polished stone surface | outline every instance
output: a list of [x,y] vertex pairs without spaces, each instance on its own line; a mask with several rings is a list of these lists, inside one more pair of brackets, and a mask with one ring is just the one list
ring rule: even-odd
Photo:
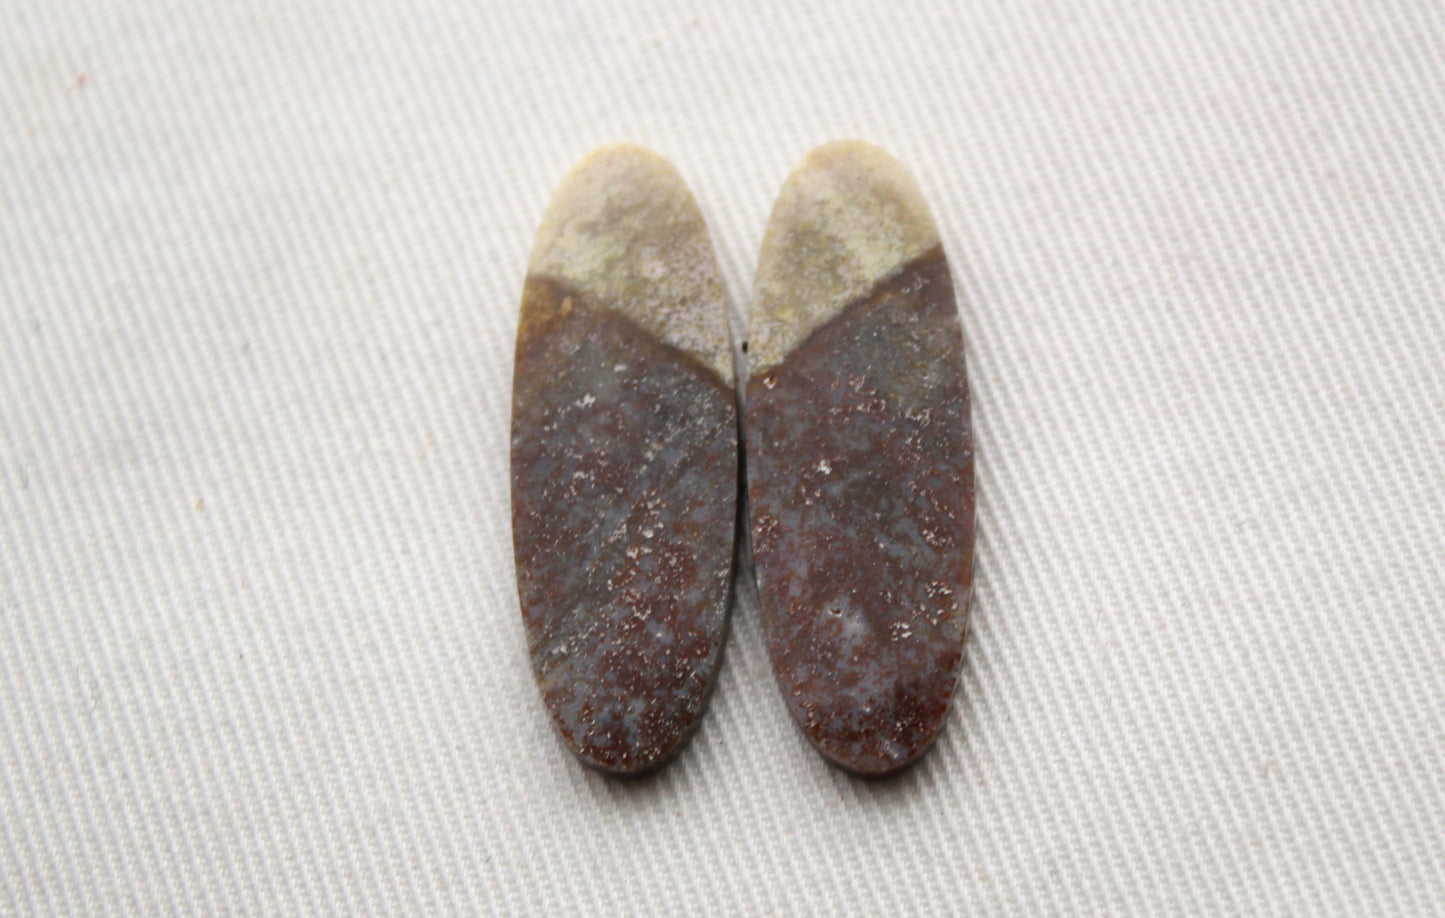
[[946,720],[962,657],[971,582],[974,527],[973,457],[962,337],[948,265],[927,207],[903,167],[877,148],[853,141],[827,145],[812,153],[784,185],[764,239],[751,323],[753,364],[747,383],[746,429],[751,526],[757,581],[773,667],[789,710],[812,742],[833,763],[863,775],[884,775],[905,767],[925,752]]
[[586,765],[620,776],[642,775],[666,762],[683,746],[702,713],[720,661],[733,573],[737,501],[737,416],[724,294],[702,216],[677,172],[661,158],[635,146],[613,146],[594,151],[563,180],[542,222],[523,294],[514,377],[512,433],[513,534],[519,594],[534,673],[547,708],[566,742]]

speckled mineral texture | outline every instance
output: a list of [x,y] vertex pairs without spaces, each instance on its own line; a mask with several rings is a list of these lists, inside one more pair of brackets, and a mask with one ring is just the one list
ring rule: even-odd
[[737,505],[737,415],[724,293],[702,216],[677,172],[661,158],[635,146],[612,146],[593,151],[562,181],[542,221],[523,293],[515,364],[511,451],[514,548],[520,601],[534,673],[544,701],[565,741],[586,764],[615,775],[640,775],[660,766],[682,747],[701,715],[720,661],[733,570]]
[[751,524],[757,581],[770,652],[781,691],[794,718],[829,761],[862,775],[885,775],[905,767],[926,751],[946,719],[960,666],[971,586],[974,525],[973,458],[962,338],[950,274],[931,216],[911,178],[895,160],[873,146],[847,140],[818,148],[791,175],[778,198],[763,244],[751,320],[751,367],[747,387],[746,427]]

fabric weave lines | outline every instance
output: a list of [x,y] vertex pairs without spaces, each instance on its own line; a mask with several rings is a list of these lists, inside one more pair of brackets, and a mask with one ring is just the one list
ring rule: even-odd
[[[1445,183],[1445,12],[1426,2],[1053,3],[267,2],[202,4],[11,0],[0,5],[0,914],[640,914],[1420,914],[1445,912],[1445,579]],[[951,721],[922,765],[893,782],[867,785],[827,767],[793,726],[773,685],[753,595],[742,590],[713,706],[690,748],[655,780],[623,786],[580,769],[554,734],[531,679],[512,571],[507,474],[512,346],[528,252],[547,198],[569,165],[596,143],[633,139],[672,159],[698,196],[718,250],[740,339],[761,234],[782,179],[815,143],[853,135],[881,144],[913,171],[935,215],[960,295],[977,437],[978,548],[971,634]]]

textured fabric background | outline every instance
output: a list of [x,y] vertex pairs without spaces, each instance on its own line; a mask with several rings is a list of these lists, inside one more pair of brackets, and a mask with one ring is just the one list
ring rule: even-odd
[[[1445,14],[1435,2],[775,3],[5,0],[0,6],[0,914],[569,914],[1438,913],[1445,909],[1445,367]],[[923,765],[891,783],[863,784],[827,767],[794,729],[773,686],[754,601],[743,592],[711,712],[690,749],[656,780],[624,786],[580,770],[554,735],[529,676],[511,563],[507,472],[511,349],[531,238],[554,183],[594,143],[631,138],[668,155],[691,183],[712,228],[740,328],[766,216],[788,170],[813,144],[850,135],[877,141],[909,164],[934,208],[958,283],[974,389],[981,504],[973,628],[954,715]]]

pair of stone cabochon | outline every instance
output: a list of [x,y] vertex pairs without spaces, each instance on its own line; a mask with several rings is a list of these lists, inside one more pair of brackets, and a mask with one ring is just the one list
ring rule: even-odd
[[[815,149],[788,178],[775,205],[760,253],[752,310],[745,396],[746,484],[757,589],[774,672],[790,713],[827,760],[859,775],[880,776],[905,768],[925,752],[945,721],[959,671],[971,588],[974,527],[973,455],[962,337],[949,269],[926,203],[906,170],[882,149],[844,140]],[[523,293],[516,352],[511,453],[514,546],[521,609],[538,687],[562,737],[585,764],[617,776],[645,775],[677,754],[700,720],[721,660],[734,573],[739,502],[738,401],[724,287],[702,215],[681,177],[664,159],[639,147],[618,144],[593,151],[564,178],[542,220]]]

